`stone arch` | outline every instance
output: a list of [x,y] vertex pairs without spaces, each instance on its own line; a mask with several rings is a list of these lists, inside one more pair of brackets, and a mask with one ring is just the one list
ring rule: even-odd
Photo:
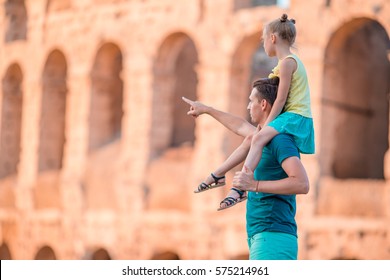
[[96,55],[93,67],[91,73],[91,82],[92,88],[90,112],[89,125],[89,151],[93,151],[121,137],[121,130],[123,111],[123,82],[121,77],[122,65],[122,53],[118,46],[112,43],[104,43],[99,49]]
[[322,99],[322,117],[321,132],[321,174],[327,176],[333,176],[340,179],[349,178],[365,178],[384,179],[384,156],[388,146],[389,108],[388,98],[390,83],[390,65],[387,55],[389,47],[389,38],[384,28],[376,21],[366,18],[357,18],[341,26],[331,37],[325,51],[324,64],[324,77]]
[[10,260],[12,259],[11,254],[11,253],[7,244],[6,243],[2,243],[0,247],[0,260]]
[[40,125],[39,159],[39,170],[40,172],[48,170],[58,170],[62,168],[63,154],[65,142],[65,122],[67,90],[67,65],[65,57],[61,51],[57,50],[53,50],[49,55],[46,61],[42,77],[42,101]]
[[5,14],[6,18],[5,35],[5,42],[9,42],[19,40],[27,40],[27,11],[24,0],[6,0],[4,3]]
[[[243,38],[233,54],[230,72],[229,99],[228,108],[228,112],[240,116],[249,120],[247,108],[250,93],[252,89],[252,85],[253,81],[259,78],[267,77],[273,68],[277,63],[277,59],[268,57],[265,52],[262,44],[261,43],[261,31]],[[230,155],[244,139],[230,132],[227,132],[224,143],[223,150],[226,156]]]
[[16,174],[18,165],[20,159],[21,145],[22,110],[23,104],[23,97],[22,86],[23,76],[22,71],[19,65],[15,63],[8,68],[2,82],[3,100],[2,99],[1,121],[0,152],[0,179],[12,174]]
[[186,118],[187,106],[183,106],[182,95],[194,100],[197,100],[197,91],[198,77],[196,71],[196,67],[198,63],[198,52],[192,39],[187,35],[183,33],[175,33],[166,38],[158,51],[158,55],[154,65],[153,100],[151,135],[151,156],[153,157],[170,147],[176,147],[185,144],[193,145],[195,140],[195,133],[194,135],[195,124],[191,118]]
[[93,252],[93,253],[91,257],[92,260],[111,260],[111,258],[107,250],[106,250],[102,248],[101,248],[97,250]]
[[152,255],[151,260],[180,260],[180,258],[178,254],[174,252],[170,251],[165,251],[163,252],[159,252]]
[[34,259],[37,260],[56,260],[56,257],[54,252],[52,248],[48,246],[42,246],[38,251]]

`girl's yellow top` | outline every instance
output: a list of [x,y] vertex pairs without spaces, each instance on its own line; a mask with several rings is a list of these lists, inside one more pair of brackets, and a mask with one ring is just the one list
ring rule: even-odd
[[[294,54],[292,54],[285,57],[284,59],[291,58],[295,60],[297,64],[297,68],[293,74],[287,99],[283,111],[295,113],[301,115],[305,117],[312,118],[310,98],[310,91],[306,71],[304,66],[300,59]],[[280,60],[277,65],[269,76],[269,78],[278,77],[280,78],[280,64],[282,60]]]

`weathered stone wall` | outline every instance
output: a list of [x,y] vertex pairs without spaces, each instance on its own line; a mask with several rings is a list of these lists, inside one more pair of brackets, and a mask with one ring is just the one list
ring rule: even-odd
[[215,211],[228,188],[222,188],[194,196],[193,190],[232,150],[241,141],[209,117],[203,116],[194,121],[185,115],[187,107],[179,98],[187,96],[245,117],[251,78],[268,72],[272,63],[263,57],[259,48],[262,26],[285,12],[297,20],[298,33],[296,51],[305,64],[309,77],[316,134],[317,154],[302,157],[310,179],[311,189],[308,195],[298,197],[299,255],[300,259],[390,259],[390,201],[389,118],[390,66],[389,62],[390,2],[385,0],[354,0],[314,1],[292,0],[288,9],[283,9],[267,1],[251,1],[268,5],[251,7],[250,1],[224,0],[193,0],[185,1],[163,0],[133,1],[117,0],[0,0],[0,74],[2,81],[0,104],[0,258],[5,259],[149,259],[153,258],[224,259],[247,257],[244,204],[222,212]]

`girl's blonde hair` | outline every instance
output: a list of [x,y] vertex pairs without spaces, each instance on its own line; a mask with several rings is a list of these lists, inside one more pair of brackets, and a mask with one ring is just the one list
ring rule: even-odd
[[279,37],[289,42],[290,46],[294,44],[296,36],[295,20],[293,19],[288,19],[288,15],[287,14],[283,14],[280,18],[273,21],[267,24],[266,27],[267,32],[274,33],[278,33]]

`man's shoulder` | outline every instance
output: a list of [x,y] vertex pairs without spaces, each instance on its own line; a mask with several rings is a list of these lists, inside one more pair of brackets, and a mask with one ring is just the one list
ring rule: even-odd
[[290,145],[295,145],[296,147],[293,136],[291,134],[283,133],[279,133],[270,141],[270,145],[271,143],[274,145],[279,145],[283,144]]
[[276,135],[270,142],[268,146],[269,148],[272,152],[273,153],[277,155],[290,156],[300,156],[299,154],[299,150],[296,144],[292,135],[284,133],[279,133],[281,134]]

